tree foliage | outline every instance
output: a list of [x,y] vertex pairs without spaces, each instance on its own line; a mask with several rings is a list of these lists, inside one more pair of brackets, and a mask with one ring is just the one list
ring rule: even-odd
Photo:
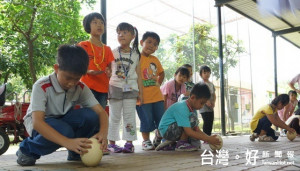
[[[161,45],[157,51],[157,55],[162,62],[166,73],[166,78],[169,79],[173,77],[176,69],[180,66],[186,63],[193,65],[193,34],[195,37],[195,60],[196,72],[198,72],[201,65],[206,64],[212,69],[212,73],[216,78],[220,78],[219,69],[219,56],[218,39],[212,34],[213,26],[209,24],[195,24],[194,29],[191,26],[189,33],[181,36],[178,36],[174,34],[170,35],[166,40],[162,41]],[[235,39],[230,35],[226,35],[225,40],[223,44],[224,60],[223,58],[224,66],[224,73],[226,73],[230,67],[235,67],[237,63],[237,55],[245,51],[241,44],[241,41]]]
[[6,0],[1,2],[0,7],[0,43],[1,47],[0,74],[0,82],[6,82],[10,78],[20,76],[22,81],[20,84],[24,83],[27,88],[31,88],[33,83],[41,76],[44,75],[49,74],[49,69],[55,62],[56,51],[59,45],[69,43],[73,44],[87,38],[83,31],[81,24],[82,18],[79,14],[81,3],[87,3],[91,5],[95,3],[95,0],[53,0],[49,1],[43,0]]

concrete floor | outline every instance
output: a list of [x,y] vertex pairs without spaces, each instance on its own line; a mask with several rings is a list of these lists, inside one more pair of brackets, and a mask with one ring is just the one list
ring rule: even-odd
[[187,171],[194,170],[220,170],[224,171],[249,170],[253,171],[286,170],[300,170],[300,137],[298,137],[292,142],[285,137],[280,137],[277,142],[252,142],[249,140],[249,136],[236,136],[234,137],[223,137],[223,150],[219,153],[210,153],[210,147],[206,144],[202,144],[201,150],[194,152],[181,152],[171,151],[167,152],[161,151],[148,151],[148,152],[141,150],[140,141],[135,142],[135,146],[136,152],[132,154],[114,154],[103,156],[101,163],[96,167],[86,167],[80,162],[69,162],[66,160],[67,156],[67,152],[65,149],[61,149],[52,154],[42,157],[37,161],[35,166],[25,167],[19,166],[16,162],[15,152],[18,147],[10,148],[9,151],[0,157],[0,170],[132,170],[161,170],[165,171],[172,170],[183,170]]

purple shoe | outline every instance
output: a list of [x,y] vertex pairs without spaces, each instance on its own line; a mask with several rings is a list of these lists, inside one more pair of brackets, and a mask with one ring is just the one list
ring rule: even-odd
[[121,153],[123,150],[123,148],[118,146],[119,145],[113,144],[109,144],[107,149],[110,151],[114,153]]
[[175,142],[166,146],[161,150],[165,151],[174,151],[176,147],[176,143]]
[[194,146],[190,144],[186,141],[182,140],[181,140],[177,142],[176,146],[175,151],[197,151],[198,149]]
[[134,147],[132,143],[125,143],[123,150],[123,153],[134,153]]

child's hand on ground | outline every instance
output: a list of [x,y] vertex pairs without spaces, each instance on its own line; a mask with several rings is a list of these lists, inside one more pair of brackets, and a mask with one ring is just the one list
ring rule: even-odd
[[82,155],[83,154],[87,152],[88,152],[87,148],[91,148],[91,145],[89,144],[93,143],[87,138],[77,138],[73,139],[68,139],[68,142],[66,142],[67,145],[65,146],[67,149],[75,152]]
[[216,139],[216,135],[211,135],[213,136],[209,136],[209,138],[207,142],[210,144],[215,145],[220,145],[221,143],[217,137]]

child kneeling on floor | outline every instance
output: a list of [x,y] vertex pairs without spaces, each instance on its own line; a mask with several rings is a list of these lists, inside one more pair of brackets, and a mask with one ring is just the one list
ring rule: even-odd
[[295,130],[297,133],[299,137],[300,133],[300,99],[298,102],[298,108],[291,117],[289,117],[287,121],[285,123],[290,127],[294,129],[295,129]]
[[199,140],[207,141],[208,143],[216,145],[221,143],[215,136],[209,136],[204,133],[199,129],[198,125],[199,121],[198,120],[196,111],[203,107],[203,106],[210,97],[210,93],[209,89],[207,85],[203,83],[197,83],[192,89],[190,93],[190,97],[186,100],[181,101],[174,104],[167,109],[163,116],[159,125],[159,131],[160,133],[166,141],[160,144],[155,150],[160,150],[169,145],[177,141],[178,141],[175,148],[176,151],[195,151],[199,149],[192,145],[188,140],[192,138]]
[[289,95],[285,94],[281,94],[274,99],[272,100],[271,104],[268,104],[260,108],[256,113],[252,119],[250,123],[250,128],[253,133],[250,137],[250,141],[255,141],[256,138],[259,138],[258,141],[263,142],[270,142],[275,141],[279,138],[277,137],[279,136],[275,135],[275,130],[271,129],[272,124],[288,131],[294,132],[295,130],[284,123],[279,117],[277,111],[283,109],[289,102]]

